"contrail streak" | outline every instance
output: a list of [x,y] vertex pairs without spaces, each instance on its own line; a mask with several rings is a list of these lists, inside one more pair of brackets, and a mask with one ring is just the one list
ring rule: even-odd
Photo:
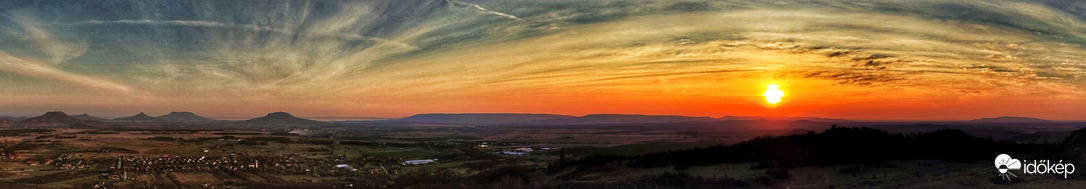
[[447,2],[451,3],[456,6],[461,7],[467,7],[475,9],[477,12],[487,14],[495,15],[504,17],[516,20],[521,20],[521,19],[515,16],[499,12],[491,11],[488,10],[476,4],[468,3],[455,0],[444,0]]

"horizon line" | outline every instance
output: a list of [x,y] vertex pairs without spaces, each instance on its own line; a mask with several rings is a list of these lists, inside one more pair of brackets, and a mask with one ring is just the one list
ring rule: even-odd
[[[714,119],[723,119],[729,117],[775,118],[792,118],[800,120],[816,121],[803,118],[820,119],[836,119],[854,122],[956,122],[971,121],[979,119],[1007,117],[1014,117],[1038,119],[1057,122],[1086,122],[1086,119],[1080,120],[1048,119],[1025,116],[1006,115],[968,119],[952,120],[926,119],[868,119],[836,118],[812,116],[778,116],[756,115],[757,116],[745,115],[707,116],[697,116],[673,114],[652,114],[608,113],[598,113],[578,115],[574,114],[544,113],[493,112],[468,112],[458,113],[436,112],[430,113],[417,113],[402,117],[384,117],[362,116],[295,116],[302,118],[318,120],[341,121],[371,121],[388,120],[405,118],[417,115],[436,114],[525,114],[548,115],[560,115],[578,117],[582,117],[590,115],[631,115],[654,116],[671,116],[694,117],[704,117]],[[200,116],[214,119],[225,120],[242,120],[262,117],[264,116],[247,117],[249,116]],[[68,115],[78,115],[85,114],[100,118],[113,119],[126,117],[130,116],[95,116],[88,113],[79,113],[73,114],[63,111],[47,111],[44,113],[53,112],[63,112]],[[39,116],[45,113],[35,115],[21,116],[0,115],[0,117],[26,118]],[[173,112],[187,112],[196,114],[195,112],[185,111],[170,111]],[[151,117],[159,117],[167,113]],[[142,111],[133,115],[141,113],[146,113]],[[272,111],[271,113],[284,111]]]

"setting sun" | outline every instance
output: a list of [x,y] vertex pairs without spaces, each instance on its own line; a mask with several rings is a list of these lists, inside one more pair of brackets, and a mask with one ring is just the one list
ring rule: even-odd
[[778,88],[780,87],[780,86],[776,84],[770,84],[766,86],[766,91],[762,95],[766,97],[766,101],[771,104],[776,104],[780,101],[782,96],[784,96],[784,92]]

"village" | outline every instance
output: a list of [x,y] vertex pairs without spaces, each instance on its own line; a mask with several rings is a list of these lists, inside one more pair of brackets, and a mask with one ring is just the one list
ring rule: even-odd
[[[228,177],[223,175],[259,175],[266,177],[287,176],[291,175],[312,178],[355,178],[361,176],[390,176],[406,174],[416,174],[430,169],[410,169],[411,167],[437,164],[461,162],[471,162],[475,160],[442,160],[438,158],[410,159],[382,157],[364,155],[349,157],[344,155],[336,156],[325,154],[294,154],[290,153],[277,155],[265,154],[233,153],[222,155],[215,153],[207,155],[190,156],[161,154],[157,155],[94,155],[85,153],[65,154],[47,159],[27,157],[5,152],[5,161],[19,161],[27,167],[15,171],[25,174],[59,171],[93,173],[97,175],[97,186],[111,186],[126,182],[143,183],[147,186],[156,186],[144,180],[148,178],[176,177],[183,175],[203,173],[214,173],[218,177]],[[474,146],[479,152],[507,158],[517,159],[547,157],[543,152],[559,149],[551,147],[526,147],[521,144],[497,144],[482,142]],[[220,141],[231,142],[245,141],[239,138],[233,138]],[[23,142],[43,142],[39,138]],[[210,150],[204,149],[203,154]]]
[[202,156],[198,157],[184,156],[161,156],[153,157],[135,156],[97,157],[85,158],[69,156],[64,156],[41,163],[37,161],[28,161],[31,166],[37,165],[60,169],[82,169],[99,168],[108,166],[109,177],[113,179],[127,179],[127,174],[169,174],[175,172],[239,171],[255,171],[281,174],[323,176],[352,176],[357,173],[357,169],[353,169],[348,166],[339,166],[346,160],[338,159],[326,159],[306,158],[298,155],[268,156],[256,156],[234,155],[232,156]]

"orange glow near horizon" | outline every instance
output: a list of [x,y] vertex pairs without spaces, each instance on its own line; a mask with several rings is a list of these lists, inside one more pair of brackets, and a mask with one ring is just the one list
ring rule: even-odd
[[[775,77],[776,72],[734,79],[705,77],[695,78],[674,78],[666,82],[629,83],[625,85],[610,85],[567,87],[543,87],[500,93],[475,93],[437,98],[386,98],[381,101],[405,102],[398,106],[380,106],[356,102],[308,103],[293,107],[258,104],[215,103],[195,101],[177,102],[168,107],[133,106],[112,114],[97,113],[84,108],[96,106],[90,103],[77,106],[27,111],[27,117],[40,112],[58,110],[74,114],[90,113],[108,117],[116,117],[143,112],[153,115],[160,115],[175,111],[189,111],[212,117],[232,116],[245,117],[259,116],[274,111],[286,111],[302,117],[341,116],[361,116],[395,118],[424,113],[541,113],[575,115],[598,114],[635,114],[705,116],[711,117],[738,116],[824,117],[829,118],[886,120],[958,120],[1007,115],[1019,115],[1052,119],[1072,120],[1079,113],[1072,111],[1050,114],[1032,108],[1072,109],[1085,105],[1074,95],[1058,96],[1047,99],[1038,99],[1027,89],[1008,89],[1003,93],[967,93],[957,90],[930,90],[922,86],[848,85],[824,79]],[[768,84],[776,84],[787,91],[787,103],[768,104],[763,95]],[[56,106],[52,104],[22,103],[23,106]],[[229,108],[223,108],[224,104],[229,104]],[[1008,112],[1008,107],[1016,107]]]

